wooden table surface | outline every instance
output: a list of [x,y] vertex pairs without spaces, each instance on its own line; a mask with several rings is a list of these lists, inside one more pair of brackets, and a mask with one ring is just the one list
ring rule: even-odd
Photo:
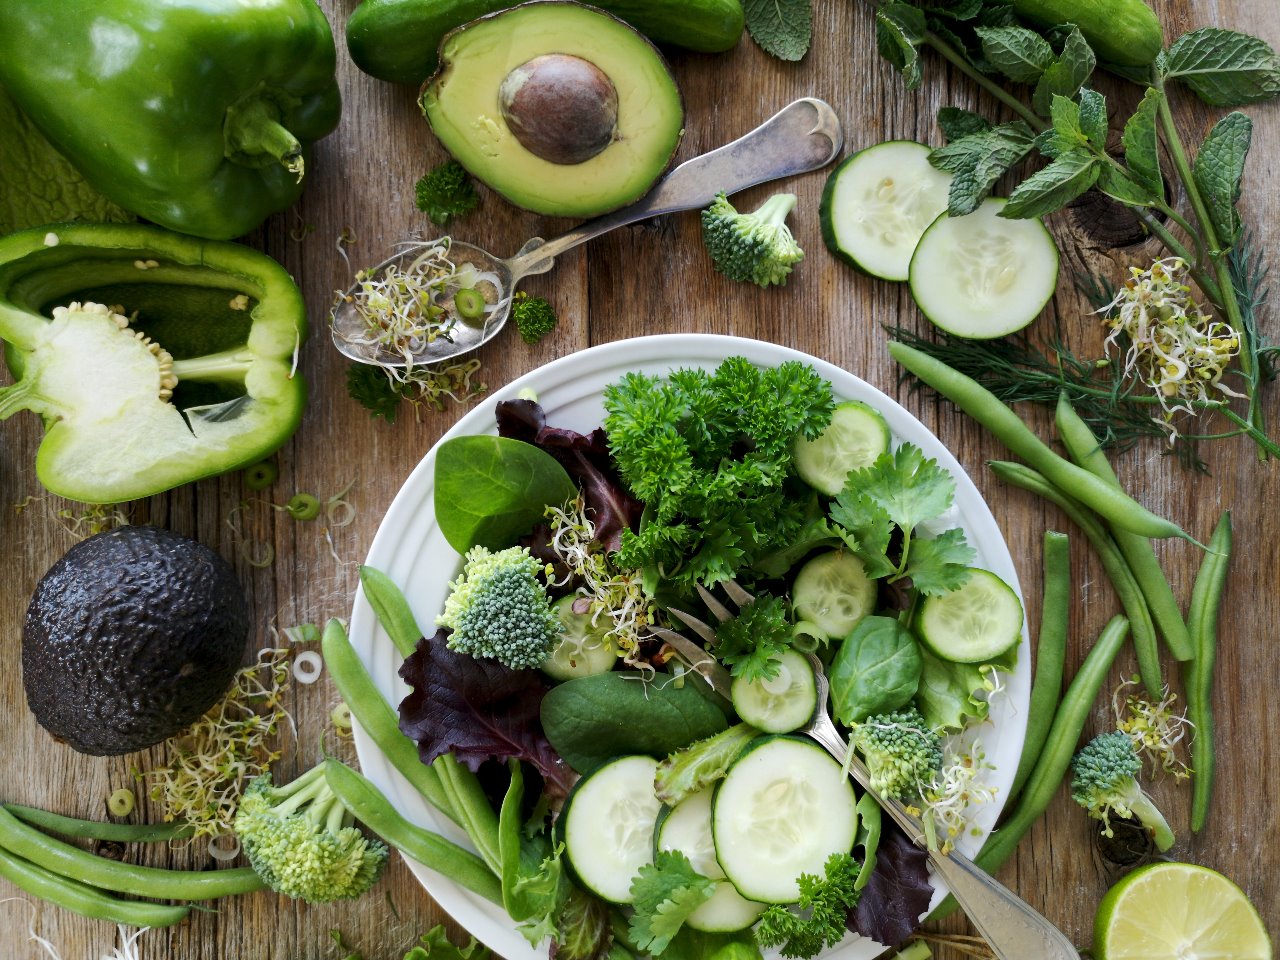
[[[445,158],[414,103],[414,90],[384,84],[357,72],[346,55],[341,26],[356,0],[322,0],[337,39],[345,110],[340,128],[318,146],[303,200],[246,240],[282,261],[305,291],[313,332],[300,357],[312,394],[302,426],[278,455],[280,478],[267,495],[279,504],[297,490],[329,496],[350,485],[355,522],[330,531],[263,508],[249,513],[252,535],[274,545],[275,564],[255,569],[239,552],[227,519],[248,493],[237,474],[204,481],[129,507],[132,521],[162,524],[202,540],[231,560],[251,599],[254,646],[267,642],[269,627],[348,616],[357,572],[387,506],[411,468],[466,407],[403,412],[395,425],[373,420],[344,390],[345,363],[330,344],[324,324],[333,292],[351,276],[337,245],[343,232],[354,266],[374,264],[400,239],[432,227],[413,206],[414,179]],[[785,184],[800,196],[793,229],[808,255],[784,290],[733,284],[713,272],[701,245],[696,214],[677,215],[607,235],[563,257],[552,274],[528,280],[528,291],[550,298],[562,319],[554,335],[531,347],[510,332],[480,352],[483,381],[494,388],[539,365],[594,344],[640,335],[680,331],[737,334],[795,347],[840,365],[901,400],[953,450],[987,499],[1011,546],[1032,624],[1038,622],[1041,536],[1047,528],[1071,529],[1057,510],[996,480],[984,464],[1005,451],[953,407],[899,388],[880,324],[927,327],[903,286],[869,279],[834,261],[821,242],[816,208],[825,176],[817,172]],[[1180,837],[1170,857],[1215,867],[1235,879],[1252,898],[1273,934],[1280,932],[1280,856],[1275,852],[1280,789],[1280,699],[1272,694],[1280,675],[1276,625],[1280,620],[1280,464],[1258,462],[1251,444],[1237,440],[1205,447],[1210,476],[1185,471],[1153,441],[1116,460],[1122,480],[1138,499],[1206,539],[1223,507],[1233,510],[1237,551],[1223,606],[1217,695],[1219,776],[1214,816],[1199,836],[1188,830],[1189,789],[1166,780],[1151,788]],[[815,47],[800,65],[769,60],[746,38],[726,56],[671,54],[688,113],[681,160],[733,139],[797,96],[820,96],[833,104],[846,128],[846,153],[892,137],[939,143],[935,108],[951,103],[996,112],[969,82],[929,55],[923,88],[910,94],[875,54],[872,19],[866,4],[816,0]],[[32,467],[41,429],[29,413],[0,426],[0,717],[1,797],[86,817],[104,817],[104,797],[163,756],[159,748],[120,758],[87,758],[53,742],[26,710],[19,663],[21,620],[34,583],[76,539],[54,520],[65,504],[43,496]],[[142,958],[273,960],[345,957],[328,935],[335,929],[369,960],[398,960],[418,935],[444,918],[397,857],[378,888],[359,902],[312,907],[267,893],[241,897],[141,940]],[[1092,825],[1063,790],[1000,877],[1086,948],[1097,902],[1121,870],[1101,855]],[[1063,253],[1063,280],[1051,309],[1077,351],[1099,350],[1099,325],[1067,280],[1082,265],[1118,278],[1124,266],[1151,259],[1151,243],[1114,248],[1090,236],[1075,213],[1049,218]],[[28,937],[29,924],[68,960],[100,957],[115,939],[110,925],[7,900],[0,904],[0,955],[18,960],[46,956]],[[1272,258],[1280,233],[1280,194],[1275,191],[1280,112],[1266,105],[1250,109],[1256,132],[1245,185],[1244,217]],[[1280,47],[1280,13],[1269,0],[1157,0],[1167,36],[1209,23],[1249,31]],[[456,224],[455,235],[505,255],[534,235],[552,236],[570,224],[523,213],[486,192],[481,210]],[[1074,599],[1069,670],[1118,604],[1095,557],[1073,536]],[[299,736],[277,768],[280,778],[315,763],[335,693],[327,679],[289,696]],[[1178,597],[1186,604],[1200,553],[1185,543],[1165,543],[1159,551]],[[1177,105],[1185,135],[1197,143],[1216,113],[1188,102]],[[203,854],[158,850],[150,862],[208,866]],[[1050,416],[1039,408],[1021,411],[1042,437],[1051,435]],[[1089,730],[1106,728],[1112,707],[1099,701]],[[1128,650],[1112,672],[1115,682],[1134,668]],[[762,186],[740,198],[750,206],[771,192]],[[1280,421],[1274,390],[1266,402],[1272,423]],[[1265,312],[1263,330],[1274,334],[1274,311]],[[18,893],[0,880],[0,899]],[[940,929],[965,931],[957,917]]]

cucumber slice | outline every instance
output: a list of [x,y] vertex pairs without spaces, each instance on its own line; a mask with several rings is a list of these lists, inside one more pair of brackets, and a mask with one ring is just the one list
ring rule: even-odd
[[630,884],[640,868],[652,861],[654,827],[661,805],[653,793],[657,761],[648,756],[626,756],[609,762],[578,782],[570,794],[563,817],[565,851],[576,875],[583,885],[605,900],[623,904],[631,902]]
[[963,217],[939,216],[922,236],[911,261],[909,280],[912,295],[924,315],[938,327],[956,336],[980,340],[1001,337],[1021,329],[1036,319],[1053,295],[1057,283],[1059,254],[1051,235],[1039,219],[1004,219],[997,216],[1007,200],[989,197],[975,212]]
[[851,851],[857,827],[854,791],[840,764],[815,742],[805,738],[777,736],[759,739],[738,758],[716,790],[712,809],[712,831],[718,860],[728,880],[746,899],[769,903],[791,903],[799,900],[799,877],[803,874],[823,875],[825,862],[832,853]]
[[832,550],[810,559],[797,574],[792,589],[793,608],[798,618],[813,624],[830,638],[844,639],[857,624],[874,610],[877,589],[875,582],[867,577],[863,563],[857,556],[846,550]]
[[798,652],[787,650],[779,656],[777,677],[753,682],[742,677],[734,678],[731,685],[731,697],[734,708],[741,720],[767,733],[787,733],[797,729],[809,721],[817,707],[817,694],[814,673],[807,659]]
[[916,632],[924,644],[937,656],[948,661],[964,663],[988,663],[1019,643],[1023,621],[1023,608],[1015,591],[996,575],[986,570],[972,568],[966,582],[958,589],[942,595],[927,597],[922,604],[915,622]]
[[889,141],[862,150],[842,162],[827,179],[820,205],[820,221],[827,248],[840,259],[871,275],[895,282],[908,279],[911,257],[922,234],[947,207],[951,175],[936,169],[927,161],[932,148],[912,141]]
[[696,871],[704,876],[717,881],[715,892],[687,918],[686,923],[693,929],[705,932],[730,932],[744,929],[754,923],[765,909],[765,904],[744,899],[725,877],[717,859],[711,829],[712,789],[705,789],[689,796],[671,809],[657,827],[656,849],[678,851],[685,854]]
[[562,640],[539,668],[554,680],[563,681],[608,672],[616,665],[619,654],[613,643],[606,638],[607,626],[593,627],[589,616],[572,611],[576,595],[569,595],[558,600],[553,606],[563,625]]
[[868,466],[889,449],[891,437],[887,423],[877,410],[859,401],[849,401],[836,405],[828,428],[815,441],[800,437],[794,447],[794,462],[799,476],[814,489],[829,496],[835,496],[843,490],[850,471]]

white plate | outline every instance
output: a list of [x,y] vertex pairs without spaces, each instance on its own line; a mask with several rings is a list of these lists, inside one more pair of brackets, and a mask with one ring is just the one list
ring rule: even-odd
[[[522,388],[535,391],[551,425],[587,432],[602,423],[602,389],[629,370],[662,375],[679,366],[715,367],[724,358],[737,354],[765,367],[793,358],[810,364],[833,385],[837,399],[863,400],[883,413],[897,443],[910,441],[949,470],[956,480],[954,515],[946,524],[962,526],[977,555],[976,564],[996,573],[1022,595],[1005,540],[980,494],[954,457],[926,427],[892,399],[843,369],[794,350],[750,339],[702,334],[674,334],[611,342],[556,360],[506,385],[464,416],[440,441],[461,435],[496,433],[494,411],[497,401],[514,398]],[[434,447],[411,473],[393,501],[375,537],[366,563],[384,572],[404,590],[418,622],[429,633],[461,561],[436,527],[433,510]],[[961,838],[959,848],[972,855],[993,826],[1011,782],[1024,739],[1031,677],[1025,623],[1017,668],[991,709],[991,721],[978,730],[993,768],[985,780],[997,789],[997,801],[982,806],[974,821],[979,833]],[[432,897],[472,934],[506,960],[543,960],[545,949],[531,947],[502,909],[464,889],[442,875],[410,860],[408,865]],[[357,726],[354,740],[362,771],[407,818],[469,846],[464,833],[428,805]],[[384,695],[395,706],[409,692],[397,674],[401,660],[361,591],[357,592],[350,622],[350,639]],[[824,956],[848,960],[872,960],[882,948],[852,935]]]

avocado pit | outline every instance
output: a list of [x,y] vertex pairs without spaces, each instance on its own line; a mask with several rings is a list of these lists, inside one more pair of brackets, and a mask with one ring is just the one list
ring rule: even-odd
[[574,55],[551,53],[534,57],[510,71],[499,86],[499,103],[502,114],[516,139],[530,152],[549,162],[564,165],[583,163],[602,152],[617,138],[618,92],[610,77],[594,63]]

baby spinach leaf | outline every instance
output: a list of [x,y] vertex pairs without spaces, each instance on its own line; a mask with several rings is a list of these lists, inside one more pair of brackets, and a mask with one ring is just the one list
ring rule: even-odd
[[877,47],[880,55],[900,72],[907,89],[915,89],[921,83],[921,68],[919,48],[926,34],[926,21],[924,13],[918,8],[902,2],[889,2],[876,10],[876,33]]
[[1024,27],[1011,26],[1007,27],[979,27],[975,31],[981,41],[984,56],[1005,76],[1017,83],[1036,83],[1055,59],[1054,52],[1046,40],[1037,33]]
[[870,616],[860,622],[842,644],[833,661],[829,676],[834,715],[844,724],[852,725],[872,715],[896,709],[908,703],[916,693],[921,677],[921,651],[912,634],[894,618]]
[[1157,127],[1157,115],[1162,94],[1157,90],[1149,88],[1134,113],[1125,124],[1122,139],[1126,166],[1133,181],[1154,195],[1162,197],[1164,188],[1160,166]]
[[1215,27],[1207,27],[1189,32],[1176,39],[1162,61],[1165,79],[1178,79],[1188,86],[1200,99],[1213,106],[1235,106],[1268,100],[1280,95],[1280,58],[1268,43],[1250,35]]
[[586,775],[614,757],[627,754],[646,754],[660,759],[683,747],[724,730],[728,725],[724,712],[695,687],[693,680],[677,688],[671,677],[661,674],[649,680],[637,673],[611,672],[569,681],[553,688],[541,701],[541,726],[554,749],[576,772]]
[[743,7],[747,29],[754,41],[770,55],[786,61],[799,61],[807,52],[811,43],[812,29],[812,13],[811,0],[745,0]]
[[1010,219],[1024,219],[1042,216],[1060,209],[1093,186],[1099,175],[1098,160],[1085,148],[1075,148],[1061,154],[1048,165],[1020,183],[1011,194],[999,216]]
[[563,467],[553,457],[529,443],[493,436],[462,436],[443,442],[436,451],[434,507],[438,526],[448,542],[461,554],[478,544],[495,550],[510,546],[542,519],[546,505],[561,505],[576,495],[578,490]]
[[1222,118],[1209,132],[1193,163],[1193,178],[1208,207],[1208,214],[1223,249],[1233,246],[1239,235],[1241,227],[1236,205],[1241,193],[1241,183],[1246,159],[1251,143],[1252,123],[1249,117],[1236,110]]

